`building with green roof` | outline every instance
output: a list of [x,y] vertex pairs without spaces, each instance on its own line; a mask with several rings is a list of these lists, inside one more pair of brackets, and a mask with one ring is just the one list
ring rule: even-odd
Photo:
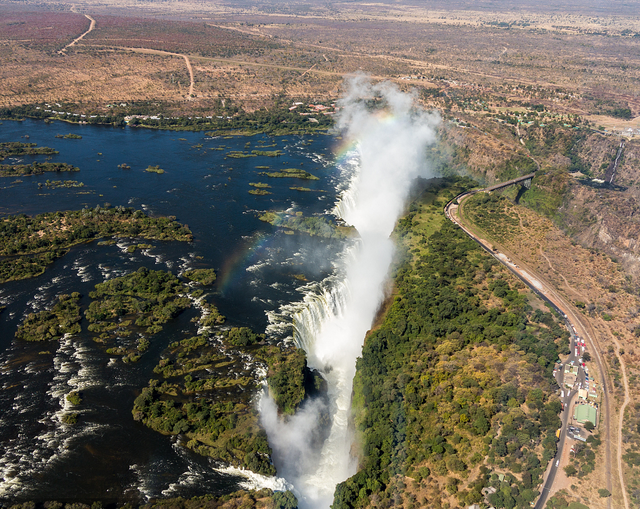
[[590,421],[593,425],[597,424],[597,409],[590,405],[585,404],[581,405],[576,405],[574,411],[574,418],[576,422],[583,424],[587,421]]

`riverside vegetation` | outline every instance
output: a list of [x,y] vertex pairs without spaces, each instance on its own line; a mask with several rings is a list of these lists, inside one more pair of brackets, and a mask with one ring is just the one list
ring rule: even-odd
[[[275,475],[276,471],[270,459],[271,450],[268,444],[266,434],[259,424],[259,418],[253,399],[260,386],[256,374],[257,363],[265,363],[268,368],[267,378],[269,390],[282,414],[292,415],[308,394],[316,393],[322,389],[322,379],[307,368],[305,356],[300,350],[264,344],[264,335],[257,335],[248,328],[242,327],[214,333],[210,330],[202,331],[200,335],[172,343],[154,370],[163,380],[152,379],[136,399],[132,411],[134,418],[160,433],[184,436],[183,445],[199,454],[212,457],[238,467],[243,467],[265,475]],[[246,366],[247,355],[254,365]]]
[[[192,304],[188,295],[189,288],[171,273],[162,271],[151,271],[143,267],[131,274],[120,277],[95,285],[95,291],[89,293],[92,302],[84,313],[90,324],[87,330],[95,335],[94,340],[102,343],[113,342],[119,338],[126,338],[134,332],[133,326],[144,330],[147,335],[154,335],[162,330],[162,326]],[[118,346],[107,349],[107,353],[121,355],[126,362],[136,362],[151,344],[145,335],[140,335],[134,348],[130,346]]]
[[[308,369],[303,352],[295,348],[266,344],[264,335],[257,335],[247,327],[220,329],[225,319],[213,305],[198,297],[200,334],[170,343],[153,371],[162,379],[152,379],[135,400],[132,412],[134,419],[163,434],[175,434],[185,437],[183,445],[202,455],[267,475],[276,473],[270,457],[271,453],[264,430],[260,427],[258,414],[253,399],[261,387],[257,368],[265,365],[269,391],[282,414],[292,415],[307,396],[320,393],[324,389],[322,378]],[[86,328],[96,342],[105,345],[107,355],[120,355],[125,363],[136,362],[149,348],[152,337],[162,330],[162,326],[191,305],[199,288],[191,289],[177,277],[169,272],[149,270],[143,267],[133,273],[97,284],[89,295],[91,302],[83,313],[89,323]],[[16,332],[17,339],[31,341],[59,340],[66,334],[75,335],[82,332],[81,295],[76,292],[70,295],[60,295],[51,309],[28,315]],[[185,272],[184,276],[199,286],[208,286],[215,282],[215,272],[211,269],[194,269]],[[80,395],[71,393],[67,398],[72,405],[78,405],[82,400]],[[70,425],[77,424],[78,414],[69,413],[64,422]],[[136,339],[128,339],[137,332]]]
[[[85,122],[91,124],[102,124],[118,126],[126,125],[125,117],[129,115],[139,115],[144,118],[132,118],[127,122],[130,126],[179,131],[206,131],[207,136],[251,136],[256,134],[287,135],[319,133],[325,133],[332,127],[333,119],[328,115],[319,115],[311,121],[297,112],[289,111],[290,99],[286,97],[278,97],[268,110],[263,108],[251,112],[245,111],[230,99],[217,99],[202,112],[203,116],[185,116],[173,117],[161,115],[155,118],[158,111],[171,111],[173,104],[168,103],[140,101],[121,108],[116,112],[112,111],[107,114],[95,115],[84,118],[74,116],[73,114],[46,112],[44,103],[18,105],[6,108],[0,108],[0,118],[17,120],[27,118],[49,119],[54,118],[73,123]],[[66,108],[80,111],[82,106],[67,103]],[[275,152],[269,156],[278,156]]]
[[333,507],[388,507],[392,504],[440,508],[484,502],[483,488],[493,486],[497,490],[486,497],[486,502],[498,508],[526,508],[537,496],[544,469],[557,450],[555,431],[560,425],[560,405],[552,372],[559,353],[568,351],[568,332],[559,324],[559,320],[506,271],[453,224],[445,220],[442,210],[446,201],[474,184],[467,180],[449,180],[413,203],[409,213],[398,222],[395,235],[403,253],[394,273],[395,293],[382,322],[367,336],[354,382],[353,414],[361,442],[360,472],[337,486]]
[[[123,507],[130,509],[228,509],[245,508],[268,509],[295,509],[297,505],[297,499],[291,491],[277,492],[265,488],[260,490],[247,491],[243,490],[219,496],[208,494],[185,499],[181,497],[162,499],[152,499],[141,504],[129,501]],[[47,501],[42,504],[37,504],[31,501],[11,505],[11,509],[34,509],[43,507],[47,509],[101,509],[105,506],[99,501],[95,501],[90,505],[77,502],[63,503],[55,501]],[[66,414],[74,417],[77,421],[77,414]],[[65,420],[74,421],[73,417]]]
[[316,236],[339,239],[345,239],[349,236],[354,234],[354,229],[336,224],[334,220],[325,216],[304,217],[301,211],[293,215],[282,212],[275,212],[269,211],[261,215],[259,219],[272,225],[278,227],[286,228],[306,233],[312,236]]
[[193,237],[190,230],[176,221],[174,217],[162,217],[152,218],[139,211],[121,206],[111,207],[98,205],[94,208],[84,208],[79,211],[61,211],[41,214],[31,217],[24,214],[0,217],[0,282],[30,278],[43,273],[47,265],[66,253],[70,247],[85,242],[101,238],[115,236],[162,240],[190,241]]
[[0,162],[8,157],[18,157],[26,155],[51,155],[58,154],[57,150],[47,147],[37,147],[37,143],[7,142],[0,142]]

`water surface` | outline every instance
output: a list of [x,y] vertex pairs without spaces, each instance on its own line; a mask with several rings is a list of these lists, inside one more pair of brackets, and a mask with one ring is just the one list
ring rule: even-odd
[[[290,209],[308,214],[321,213],[334,206],[339,177],[332,163],[331,136],[314,136],[209,138],[205,134],[28,121],[0,124],[0,141],[32,142],[60,151],[50,159],[79,166],[80,172],[0,179],[0,215],[82,209],[106,204],[130,206],[152,215],[173,215],[193,231],[193,243],[151,241],[155,249],[128,253],[126,247],[139,241],[123,239],[113,246],[98,246],[96,241],[74,247],[37,278],[0,285],[0,305],[6,305],[0,321],[0,500],[137,501],[160,496],[191,496],[237,490],[238,479],[216,471],[214,462],[191,453],[171,438],[159,434],[132,420],[130,411],[135,397],[154,375],[152,370],[167,343],[195,334],[190,309],[153,338],[151,350],[136,365],[127,365],[101,351],[85,333],[56,343],[30,344],[13,340],[15,329],[28,313],[48,308],[58,294],[78,291],[86,296],[96,283],[145,267],[179,273],[188,268],[213,267],[219,274],[211,299],[228,319],[228,325],[249,326],[262,333],[267,327],[267,314],[301,298],[300,289],[307,281],[320,281],[333,271],[332,263],[339,248],[334,242],[301,235],[288,235],[257,219],[261,211]],[[81,422],[73,428],[59,423],[66,396],[72,390],[82,390]],[[317,180],[276,179],[258,175],[260,165],[274,170],[299,167],[321,178]],[[279,157],[228,158],[229,151],[278,150],[284,153]],[[85,183],[84,188],[38,188],[48,180],[74,180]],[[257,197],[248,193],[251,181],[269,183],[271,195]],[[46,155],[5,160],[4,164],[46,160]],[[55,138],[56,134],[78,133],[82,140]],[[143,171],[150,165],[159,165],[166,173],[158,174]],[[310,187],[310,192],[291,191],[290,186]],[[83,297],[81,304],[87,306],[90,299]],[[130,169],[117,168],[124,162]]]

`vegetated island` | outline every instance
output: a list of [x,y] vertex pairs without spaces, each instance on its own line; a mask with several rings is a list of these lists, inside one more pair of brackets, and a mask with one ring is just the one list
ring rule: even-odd
[[[149,337],[162,330],[162,325],[174,318],[196,299],[201,314],[198,320],[199,334],[171,343],[154,369],[160,379],[152,379],[135,400],[132,411],[134,419],[163,434],[179,434],[187,437],[181,444],[199,454],[266,475],[275,475],[266,434],[259,424],[259,417],[253,401],[257,391],[262,390],[260,372],[266,371],[269,391],[282,414],[292,415],[308,395],[320,395],[326,388],[323,378],[309,369],[303,352],[293,347],[266,344],[264,335],[259,335],[245,327],[223,330],[219,327],[226,320],[213,305],[195,296],[201,289],[191,290],[172,273],[141,268],[134,273],[97,284],[89,296],[92,300],[84,314],[89,323],[87,330],[95,334],[94,340],[107,346],[106,353],[123,356],[124,362],[135,362],[150,346]],[[46,341],[81,332],[80,294],[60,295],[52,309],[30,314],[19,327],[16,338],[31,341]],[[184,273],[200,285],[208,285],[216,281],[213,269],[194,269]],[[69,411],[62,417],[65,424],[72,425],[78,423],[78,413]],[[80,393],[71,393],[66,398],[76,407],[82,400]]]
[[266,195],[273,194],[270,192],[266,190],[272,187],[268,184],[259,182],[257,183],[249,183],[250,187],[251,186],[255,188],[248,191],[250,194],[259,195]]
[[181,274],[182,276],[195,283],[206,286],[212,285],[216,280],[217,277],[214,269],[209,269],[201,268],[199,269],[190,269]]
[[55,162],[34,162],[30,164],[0,164],[0,177],[9,177],[22,176],[41,175],[47,172],[53,172],[57,173],[62,172],[75,172],[79,171],[79,168],[66,163]]
[[64,294],[59,296],[50,310],[44,310],[37,313],[30,313],[19,326],[15,334],[16,338],[27,341],[38,341],[57,340],[68,334],[72,335],[81,332],[80,322],[82,318],[79,305],[80,295],[78,292],[74,292],[70,295]]
[[252,153],[240,151],[231,151],[225,154],[225,158],[233,158],[237,159],[246,158],[257,157],[257,155]]
[[[190,498],[179,497],[175,498],[160,498],[138,503],[131,501],[126,502],[125,507],[129,509],[235,509],[239,508],[272,509],[294,509],[298,507],[297,499],[291,491],[273,491],[267,487],[259,490],[242,490],[223,495],[217,495],[207,494]],[[64,504],[56,501],[48,501],[44,503],[47,508],[66,509],[87,509],[91,506],[76,502]],[[39,501],[30,501],[11,506],[16,509],[40,507]],[[92,497],[92,506],[98,508],[110,506],[106,501],[96,500]],[[66,424],[69,415],[75,415],[76,422],[79,414],[65,414],[62,419]]]
[[273,178],[294,178],[306,180],[320,180],[317,176],[311,174],[301,169],[293,168],[288,168],[275,172],[265,172],[267,171],[258,172],[258,175]]
[[39,189],[43,187],[54,189],[61,188],[80,188],[85,186],[84,182],[80,182],[71,180],[59,181],[57,180],[51,181],[49,179],[43,184],[38,182],[38,187]]
[[58,133],[55,137],[57,138],[70,139],[82,139],[82,136],[76,134],[70,133],[65,135],[59,134]]
[[306,233],[313,236],[318,236],[327,238],[344,239],[356,235],[356,230],[352,227],[339,225],[332,219],[326,216],[320,216],[304,217],[301,211],[294,214],[289,214],[285,212],[277,212],[269,211],[258,217],[260,220],[278,227],[286,228]]
[[[143,267],[131,274],[119,277],[95,285],[95,290],[88,294],[92,301],[84,313],[89,323],[88,330],[95,335],[93,340],[105,344],[118,343],[107,349],[107,353],[122,356],[124,362],[136,362],[151,345],[147,335],[154,335],[161,331],[165,323],[174,318],[190,305],[189,288],[170,272],[150,270]],[[137,331],[138,335],[134,343],[128,338]]]
[[48,147],[37,147],[37,143],[7,142],[0,142],[0,161],[13,156],[36,155],[54,155],[60,153],[56,150]]
[[165,172],[166,171],[158,166],[160,165],[150,165],[144,170],[147,172],[160,174],[164,174]]
[[560,404],[552,372],[560,354],[569,352],[569,335],[558,316],[459,229],[443,217],[443,205],[454,196],[474,183],[451,178],[412,204],[409,213],[399,221],[394,234],[404,255],[394,270],[395,295],[387,305],[383,321],[367,335],[354,381],[353,413],[363,452],[358,473],[336,487],[334,509],[363,506],[370,500],[416,503],[419,498],[421,506],[438,508],[485,503],[498,507],[528,507],[536,497],[547,464],[556,454],[556,431],[560,426]]
[[111,207],[101,207],[85,208],[79,211],[62,211],[40,214],[33,217],[22,215],[0,217],[0,283],[12,280],[26,279],[43,273],[47,265],[66,253],[71,246],[100,238],[115,236],[162,240],[192,241],[193,237],[190,230],[176,221],[174,217],[162,217],[152,218],[139,211],[121,206]]
[[[171,343],[154,370],[161,379],[152,379],[135,400],[132,412],[134,419],[163,434],[180,434],[186,437],[183,445],[199,454],[215,458],[237,467],[242,467],[266,475],[274,475],[276,471],[271,461],[271,452],[265,432],[260,426],[257,410],[252,400],[261,387],[257,368],[264,363],[268,368],[267,378],[269,390],[282,414],[293,414],[307,396],[317,394],[325,388],[321,377],[307,368],[304,353],[295,348],[264,344],[264,335],[258,335],[246,327],[227,330],[214,329],[202,330],[199,335]],[[253,360],[247,365],[247,355]]]

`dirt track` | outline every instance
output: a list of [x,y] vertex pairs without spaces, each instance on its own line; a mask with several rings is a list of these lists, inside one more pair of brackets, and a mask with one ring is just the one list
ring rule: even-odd
[[64,54],[66,50],[70,47],[74,45],[81,40],[88,34],[92,31],[93,31],[96,25],[96,21],[90,16],[86,14],[85,13],[85,17],[90,20],[90,25],[87,31],[82,34],[58,52],[60,54]]

